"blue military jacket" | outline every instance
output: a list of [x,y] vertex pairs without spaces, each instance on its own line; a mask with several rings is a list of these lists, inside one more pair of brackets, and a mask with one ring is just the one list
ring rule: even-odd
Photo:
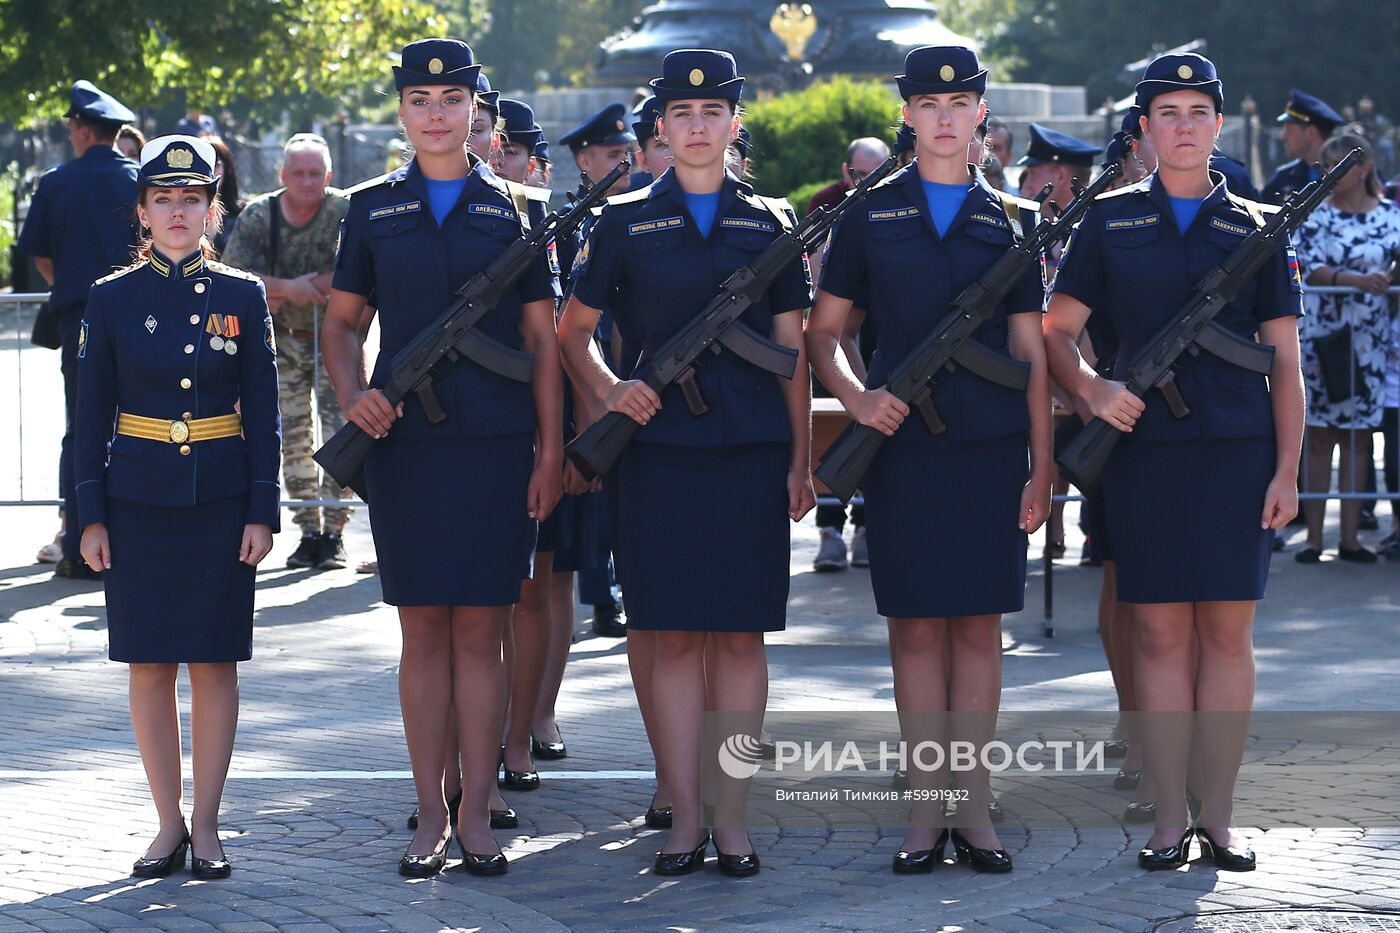
[[1312,168],[1301,159],[1294,159],[1280,166],[1266,184],[1261,196],[1262,200],[1272,204],[1281,204],[1292,192],[1303,187],[1317,178]]
[[76,308],[88,299],[89,289],[96,280],[131,262],[137,235],[134,207],[137,197],[137,165],[111,146],[93,145],[81,156],[44,174],[35,192],[17,245],[30,256],[50,258],[53,262],[54,281],[49,301],[57,313]]
[[[595,309],[612,308],[627,347],[640,349],[642,363],[718,294],[723,281],[742,265],[750,263],[783,231],[777,214],[792,224],[791,209],[783,202],[755,197],[751,187],[726,173],[711,234],[703,238],[687,208],[685,195],[670,169],[649,187],[610,198],[593,228],[574,271],[573,294],[584,304]],[[670,386],[661,393],[662,410],[635,435],[639,442],[704,447],[791,441],[791,429],[778,377],[725,351],[716,356],[706,354],[697,364],[697,382],[710,410],[699,418],[691,414],[678,387]],[[795,261],[773,282],[764,298],[747,309],[739,320],[760,334],[771,338],[773,316],[810,306],[810,286],[803,262]]]
[[[1157,331],[1177,317],[1204,274],[1225,259],[1257,226],[1251,208],[1265,214],[1275,209],[1228,194],[1223,177],[1212,172],[1215,185],[1184,234],[1179,233],[1168,196],[1156,174],[1139,183],[1101,195],[1087,210],[1071,239],[1053,289],[1077,299],[1097,314],[1106,314],[1120,345],[1115,377],[1122,380],[1133,359]],[[1152,392],[1131,436],[1144,441],[1173,441],[1191,438],[1235,438],[1273,435],[1274,424],[1265,376],[1237,367],[1204,352],[1179,364],[1175,377],[1190,414],[1182,419],[1173,418],[1160,392]],[[1264,320],[1302,314],[1298,265],[1291,246],[1278,252],[1222,311],[1215,322],[1241,337],[1252,340]]]
[[[949,313],[950,303],[1013,245],[1013,233],[1003,201],[978,171],[959,210],[943,238],[935,231],[915,161],[887,179],[834,231],[823,262],[822,289],[868,310],[879,339],[869,367],[867,386],[884,386],[891,369]],[[933,379],[933,401],[948,430],[931,436],[920,417],[908,417],[892,440],[934,448],[976,442],[1026,432],[1030,426],[1026,393],[990,382],[960,368],[951,373],[941,372]],[[990,349],[1009,354],[1009,314],[1043,312],[1043,270],[1038,268],[1023,277],[975,337]],[[1014,200],[1023,231],[1032,230],[1036,220],[1035,201]]]
[[[350,190],[351,202],[344,221],[333,280],[334,288],[375,299],[381,330],[381,349],[369,384],[381,387],[387,380],[394,356],[450,305],[456,290],[485,268],[522,235],[523,225],[505,182],[473,155],[466,185],[441,227],[432,214],[426,184],[415,160],[385,176]],[[393,425],[394,436],[417,438],[499,435],[534,431],[536,419],[531,385],[504,378],[464,359],[443,371],[434,388],[449,417],[439,425],[430,424],[416,395],[404,400],[404,415]],[[558,298],[557,282],[548,256],[540,258],[478,325],[483,333],[514,349],[522,348],[521,314],[524,303]]]
[[1221,152],[1213,152],[1210,158],[1210,168],[1221,173],[1225,177],[1228,189],[1232,193],[1254,201],[1260,200],[1258,191],[1250,177],[1247,167],[1242,163]]
[[[106,498],[169,506],[194,505],[238,495],[248,495],[248,523],[279,527],[281,437],[274,338],[263,286],[258,278],[194,254],[177,263],[154,251],[150,259],[98,281],[91,289],[80,336],[75,457],[79,521],[83,526],[106,521]],[[165,420],[201,419],[232,414],[241,413],[243,435],[181,445],[113,433],[118,412]],[[214,340],[220,332],[237,336]]]

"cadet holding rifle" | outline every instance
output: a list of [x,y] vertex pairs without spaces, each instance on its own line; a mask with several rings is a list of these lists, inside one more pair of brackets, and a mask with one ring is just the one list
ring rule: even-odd
[[[1076,482],[1095,480],[1099,462],[1116,563],[1119,600],[1134,604],[1137,707],[1144,711],[1217,711],[1197,740],[1202,756],[1201,808],[1193,828],[1184,790],[1192,734],[1184,716],[1143,719],[1145,766],[1157,784],[1156,828],[1138,858],[1144,869],[1176,868],[1188,860],[1193,833],[1220,869],[1251,870],[1256,858],[1231,826],[1233,788],[1255,690],[1251,631],[1257,600],[1263,596],[1274,535],[1298,512],[1296,481],[1304,414],[1297,331],[1301,286],[1285,226],[1269,235],[1272,209],[1233,194],[1208,163],[1222,124],[1223,91],[1213,63],[1197,54],[1174,54],[1155,59],[1136,88],[1142,131],[1159,156],[1156,174],[1098,198],[1083,218],[1062,261],[1044,328],[1052,374],[1095,419],[1059,458]],[[1075,343],[1091,313],[1107,315],[1120,347],[1113,379],[1098,374],[1082,359]],[[1258,245],[1252,266],[1240,260]]]
[[[621,451],[615,478],[618,499],[617,566],[632,630],[656,632],[653,683],[658,763],[668,778],[674,804],[672,828],[654,867],[657,874],[686,874],[702,866],[709,840],[701,805],[701,732],[705,701],[704,643],[711,638],[718,663],[709,680],[722,710],[743,714],[755,747],[767,696],[764,633],[785,628],[790,539],[788,520],[798,521],[815,505],[810,476],[810,391],[801,338],[802,314],[811,299],[799,250],[741,316],[750,333],[742,350],[791,376],[783,379],[727,348],[690,362],[686,390],[666,377],[643,382],[675,361],[661,349],[702,316],[731,274],[750,268],[795,222],[787,203],[759,197],[725,169],[725,153],[740,129],[738,107],[743,81],[730,54],[712,50],[677,50],[665,56],[661,77],[650,82],[662,109],[656,133],[672,147],[674,166],[647,188],[610,198],[575,266],[573,292],[559,329],[570,376],[606,416],[583,436],[611,438],[619,419],[631,427],[595,459],[574,459],[603,474]],[[604,363],[593,336],[600,308],[613,309],[620,328],[641,351],[638,378],[621,382]],[[720,869],[731,875],[752,875],[760,865],[739,819],[714,828]]]
[[[1003,298],[987,307],[952,309],[953,302],[1036,228],[1036,203],[996,192],[966,159],[967,147],[984,115],[987,73],[972,50],[960,47],[921,47],[910,52],[898,80],[905,120],[915,131],[916,159],[874,191],[868,201],[841,222],[832,237],[806,340],[816,374],[859,423],[846,437],[871,435],[886,443],[869,445],[869,469],[837,470],[827,485],[846,498],[863,476],[872,585],[879,613],[888,617],[896,699],[907,743],[933,737],[912,734],[905,716],[967,710],[995,714],[1000,698],[1001,614],[1022,608],[1028,533],[1040,526],[1050,510],[1050,404],[1040,327],[1044,283],[1038,254]],[[1012,865],[988,820],[989,791],[985,769],[960,777],[959,788],[967,792],[951,834],[957,857],[979,871],[1008,872]],[[951,832],[944,828],[942,799],[913,807],[909,831],[891,867],[897,873],[926,873],[939,863]],[[892,377],[930,334],[949,324],[949,315],[976,325],[951,365],[908,376],[910,390],[901,399]],[[879,337],[866,386],[855,379],[839,350],[839,338],[853,303],[869,310]],[[910,783],[937,795],[936,775],[914,768]],[[981,743],[992,738],[986,734],[956,736]]]
[[[542,250],[521,271],[496,268],[503,253],[522,250],[525,220],[506,183],[467,150],[478,70],[469,47],[458,40],[426,39],[407,45],[395,73],[402,122],[416,157],[404,167],[351,191],[323,338],[326,366],[349,424],[316,457],[341,482],[356,480],[332,455],[356,443],[369,447],[358,489],[367,492],[385,602],[398,606],[403,638],[399,693],[420,811],[417,832],[398,869],[407,876],[432,876],[443,869],[450,833],[442,776],[450,708],[455,700],[464,782],[458,829],[466,869],[475,874],[500,874],[508,865],[491,835],[489,805],[499,754],[505,685],[501,656],[503,632],[530,569],[536,528],[560,500],[562,468],[562,380],[554,327],[555,280]],[[464,360],[434,352],[435,328],[458,329],[440,319],[461,286],[487,267],[509,286],[467,309],[474,318],[457,345]],[[376,295],[383,343],[373,377],[366,382],[355,326],[369,294]],[[412,372],[419,347],[431,365],[431,382]],[[462,528],[469,525],[484,548],[463,548]],[[499,359],[518,359],[524,372],[499,364]]]

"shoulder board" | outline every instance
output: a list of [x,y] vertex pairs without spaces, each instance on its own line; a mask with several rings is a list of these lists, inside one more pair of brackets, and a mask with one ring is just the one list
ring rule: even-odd
[[1145,181],[1111,190],[1097,195],[1095,199],[1097,201],[1107,200],[1129,194],[1145,194],[1148,190],[1148,186]]
[[1280,206],[1246,198],[1233,193],[1227,193],[1227,197],[1232,203],[1248,212],[1258,211],[1266,215],[1276,213],[1280,210]]
[[97,279],[94,284],[99,285],[118,279],[131,273],[149,264],[149,260],[144,259],[125,267],[117,270],[107,275]]
[[783,211],[793,211],[795,212],[789,200],[785,197],[771,197],[755,195],[758,200],[768,205],[772,208]]
[[607,204],[626,204],[644,200],[649,196],[651,185],[649,185],[640,189],[609,197],[605,200]]
[[388,181],[396,172],[392,172],[372,178],[346,189],[342,192],[347,196],[351,196],[355,194],[378,186]]
[[591,215],[595,217],[601,217],[603,211],[606,204],[602,205],[592,207],[590,210]]
[[214,260],[206,260],[206,267],[212,271],[230,277],[256,282],[262,281],[257,275],[245,271]]

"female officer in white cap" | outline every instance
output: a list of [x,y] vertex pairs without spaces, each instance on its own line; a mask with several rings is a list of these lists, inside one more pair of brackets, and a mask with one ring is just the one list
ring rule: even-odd
[[[272,323],[260,280],[212,261],[208,240],[220,224],[212,146],[200,138],[170,135],[149,142],[142,150],[136,213],[148,236],[135,264],[94,284],[80,333],[76,465],[84,561],[103,572],[111,659],[130,664],[130,705],[133,724],[161,829],[132,874],[160,878],[183,866],[189,850],[196,878],[222,878],[232,872],[218,838],[218,811],[238,717],[237,663],[251,656],[255,566],[268,553],[279,519],[280,430]],[[187,663],[191,681],[194,802],[188,831],[183,817],[180,734],[174,687],[180,663]]]

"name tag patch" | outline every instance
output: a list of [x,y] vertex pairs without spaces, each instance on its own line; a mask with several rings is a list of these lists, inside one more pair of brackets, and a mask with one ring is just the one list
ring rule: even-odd
[[1134,229],[1152,226],[1160,223],[1160,213],[1141,217],[1115,220],[1111,220],[1106,223],[1105,230],[1117,230]]
[[903,208],[870,211],[867,215],[869,221],[888,221],[920,216],[920,209],[916,207],[907,207]]
[[774,229],[773,223],[749,218],[726,217],[719,220],[720,227],[751,230],[768,233],[772,233]]
[[1252,232],[1250,228],[1228,222],[1219,218],[1212,218],[1211,223],[1211,227],[1222,230],[1237,236],[1246,237]]
[[514,222],[518,217],[512,210],[496,205],[485,203],[474,203],[469,206],[469,213],[476,215],[487,215]]
[[683,227],[684,219],[679,216],[676,216],[630,224],[628,228],[629,235],[634,236]]
[[970,215],[969,219],[994,226],[1003,229],[1009,229],[1009,225],[1004,218],[996,216],[992,214],[978,212]]
[[421,210],[421,201],[415,201],[377,209],[370,211],[369,216],[369,220],[376,220],[399,215],[415,212]]

